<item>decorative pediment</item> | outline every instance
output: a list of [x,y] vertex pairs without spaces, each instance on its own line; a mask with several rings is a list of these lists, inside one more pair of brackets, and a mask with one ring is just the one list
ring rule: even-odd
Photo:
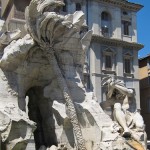
[[103,55],[115,55],[117,53],[111,48],[109,47],[103,50]]
[[134,55],[130,52],[126,52],[125,54],[124,52],[124,56],[123,54],[124,58],[130,58],[130,60],[133,56]]

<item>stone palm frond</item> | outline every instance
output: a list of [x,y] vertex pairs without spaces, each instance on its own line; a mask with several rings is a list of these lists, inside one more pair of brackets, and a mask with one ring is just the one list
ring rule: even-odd
[[58,15],[55,11],[56,8],[64,5],[61,1],[47,0],[43,1],[45,0],[40,1],[38,0],[32,0],[30,4],[26,9],[25,15],[26,17],[26,25],[27,29],[32,37],[40,46],[45,47],[46,45],[44,44],[48,44],[51,47],[53,47],[56,43],[61,42],[62,42],[61,37],[62,39],[64,35],[70,36],[74,34],[75,32],[79,31],[84,21],[84,16],[83,12],[77,12],[72,15],[70,14],[66,16],[60,15]]
[[74,14],[70,14],[65,16],[57,14],[57,12],[55,12],[57,8],[63,5],[64,4],[60,1],[54,0],[32,0],[30,4],[27,8],[25,14],[27,23],[26,24],[27,29],[30,34],[36,43],[43,49],[45,54],[48,58],[49,62],[52,67],[57,79],[60,88],[64,96],[68,112],[68,116],[73,126],[74,133],[77,143],[77,149],[82,150],[86,150],[85,145],[80,126],[78,120],[72,97],[65,78],[62,74],[61,69],[57,61],[56,56],[55,49],[59,48],[66,49],[65,45],[71,49],[68,50],[72,51],[74,47],[76,51],[75,61],[81,62],[82,59],[82,66],[84,63],[84,53],[85,55],[84,49],[89,45],[92,32],[88,32],[84,37],[85,38],[81,39],[79,33],[80,29],[84,22],[84,16],[83,12],[79,11],[75,12]]

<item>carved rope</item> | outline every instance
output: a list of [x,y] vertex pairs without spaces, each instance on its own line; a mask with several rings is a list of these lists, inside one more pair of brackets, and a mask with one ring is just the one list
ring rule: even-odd
[[62,74],[57,61],[56,58],[56,57],[53,50],[46,50],[46,51],[44,50],[45,55],[47,56],[50,64],[53,68],[53,70],[57,78],[58,83],[62,92],[64,96],[64,100],[65,99],[68,112],[68,116],[73,126],[73,129],[74,133],[77,143],[78,150],[86,150],[84,140],[82,134],[82,133],[78,120],[76,112],[71,95],[69,90],[65,79]]

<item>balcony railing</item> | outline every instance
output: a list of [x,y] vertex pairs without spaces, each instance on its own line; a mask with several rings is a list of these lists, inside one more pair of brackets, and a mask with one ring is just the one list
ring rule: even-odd
[[105,37],[110,38],[112,35],[113,34],[102,32],[102,35]]

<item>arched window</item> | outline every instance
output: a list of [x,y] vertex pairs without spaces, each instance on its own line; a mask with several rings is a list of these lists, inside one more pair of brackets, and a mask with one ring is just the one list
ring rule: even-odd
[[110,14],[104,11],[104,12],[101,13],[101,31],[103,36],[111,36],[111,18]]
[[63,12],[67,12],[67,7],[68,3],[67,5],[67,0],[64,0],[65,7],[64,5],[63,8]]
[[81,4],[80,3],[76,3],[76,11],[80,11],[81,9]]
[[109,21],[109,14],[106,12],[102,12],[101,17],[101,19],[105,21]]

